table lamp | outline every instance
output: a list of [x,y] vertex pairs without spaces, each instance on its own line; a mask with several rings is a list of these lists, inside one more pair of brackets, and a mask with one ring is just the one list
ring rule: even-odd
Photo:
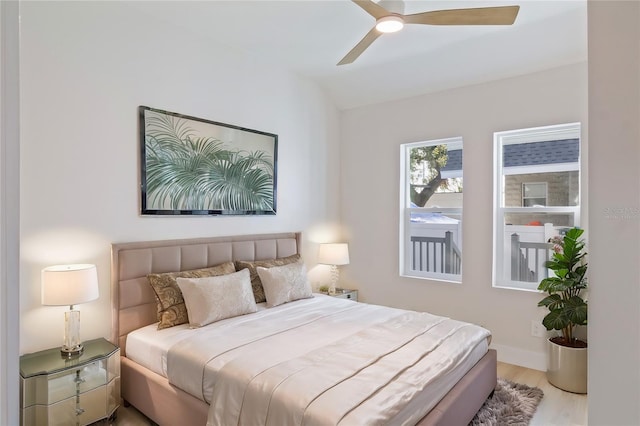
[[71,264],[50,266],[42,270],[41,276],[42,284],[42,305],[58,306],[69,305],[71,310],[65,312],[65,323],[64,342],[61,348],[61,355],[68,357],[79,355],[83,352],[83,346],[81,342],[79,333],[80,325],[80,312],[74,309],[74,305],[88,302],[97,299],[99,295],[97,272],[95,265],[89,264]]
[[336,290],[336,285],[339,278],[339,271],[337,267],[339,265],[345,265],[349,264],[348,243],[322,243],[319,247],[318,263],[332,266],[331,267],[331,279],[329,289],[329,294],[335,294]]

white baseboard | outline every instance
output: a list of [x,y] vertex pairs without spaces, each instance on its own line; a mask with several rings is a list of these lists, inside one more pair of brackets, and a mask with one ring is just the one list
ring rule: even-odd
[[497,357],[498,361],[542,371],[546,371],[547,356],[546,352],[537,352],[524,350],[504,345],[495,344],[491,344],[489,348],[497,350]]

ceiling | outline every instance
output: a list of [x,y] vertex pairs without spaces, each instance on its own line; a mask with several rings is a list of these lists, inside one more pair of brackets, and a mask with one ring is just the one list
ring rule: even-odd
[[513,26],[442,26],[408,25],[400,33],[381,35],[353,64],[337,66],[338,61],[355,46],[374,25],[375,19],[349,0],[282,0],[197,1],[132,2],[145,15],[173,24],[210,39],[214,43],[245,51],[309,77],[326,89],[338,108],[343,109],[387,101],[534,72],[587,60],[587,0],[516,0],[510,1],[476,0],[463,1],[451,0],[405,0],[405,14],[444,9],[521,5],[518,16]]

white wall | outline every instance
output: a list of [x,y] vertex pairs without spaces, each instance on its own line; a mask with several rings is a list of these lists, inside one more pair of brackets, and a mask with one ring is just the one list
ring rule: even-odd
[[[300,230],[305,232],[304,256],[314,260],[313,242],[325,237],[338,217],[337,197],[338,112],[316,85],[276,66],[255,61],[251,56],[203,40],[186,31],[149,18],[141,11],[153,2],[21,2],[21,230],[20,353],[61,345],[64,307],[45,307],[40,304],[40,269],[51,264],[78,262],[94,263],[98,266],[101,296],[98,301],[77,306],[82,313],[82,339],[110,335],[109,287],[110,243],[136,240],[181,238]],[[279,134],[277,216],[247,217],[140,217],[139,212],[139,149],[137,111],[139,104]]]
[[18,59],[19,49],[18,2],[0,2],[0,156],[0,425],[14,425],[19,423],[19,394],[16,390],[19,382],[19,363],[18,356],[19,328],[18,319],[19,311],[17,303],[19,296],[19,111],[19,93],[18,89],[19,77]]
[[[492,288],[492,266],[493,132],[562,123],[587,121],[587,64],[581,63],[544,72],[387,103],[348,110],[342,113],[342,189],[341,208],[343,224],[349,233],[351,264],[345,268],[345,278],[360,290],[359,297],[366,302],[381,303],[440,314],[481,324],[490,329],[501,360],[538,369],[545,369],[545,339],[530,336],[531,321],[541,319],[545,311],[536,304],[542,297],[538,293]],[[398,259],[399,233],[399,160],[401,143],[462,136],[464,155],[463,284],[454,284],[399,276]],[[583,153],[586,161],[586,131],[583,131]],[[581,202],[586,205],[588,198],[585,193]]]
[[640,3],[625,1],[590,1],[588,5],[589,47],[589,86],[590,204],[590,245],[589,366],[589,423],[595,425],[636,425],[640,423],[640,248]]

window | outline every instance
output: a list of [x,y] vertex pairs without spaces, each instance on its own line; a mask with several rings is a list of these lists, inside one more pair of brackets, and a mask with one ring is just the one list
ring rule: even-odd
[[495,176],[494,181],[494,241],[493,286],[536,291],[539,282],[550,274],[543,264],[550,258],[549,238],[563,234],[565,230],[580,224],[580,123],[568,124],[494,133]]
[[522,183],[522,206],[527,207],[546,206],[547,202],[547,182],[543,182],[539,183]]
[[462,137],[405,144],[401,146],[401,156],[400,269],[400,275],[460,282],[462,269]]

